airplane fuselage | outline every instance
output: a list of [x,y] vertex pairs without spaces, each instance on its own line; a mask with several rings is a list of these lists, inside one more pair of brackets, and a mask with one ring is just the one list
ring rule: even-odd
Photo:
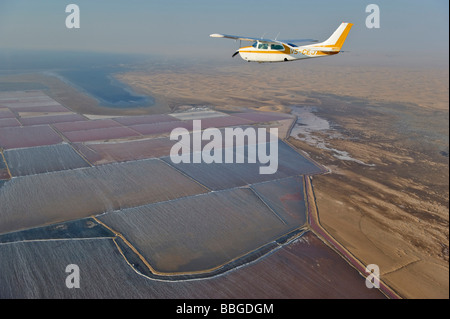
[[256,41],[252,46],[241,47],[238,51],[241,58],[249,62],[257,62],[261,63],[268,62],[284,62],[327,56],[336,54],[339,52],[322,52],[314,49],[314,48],[306,46],[299,47],[286,44],[271,44]]

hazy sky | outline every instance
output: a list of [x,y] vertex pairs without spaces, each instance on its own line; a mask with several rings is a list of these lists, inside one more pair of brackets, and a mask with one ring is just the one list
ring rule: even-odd
[[[375,58],[392,57],[401,61],[410,60],[417,64],[448,60],[449,34],[449,2],[445,0],[429,0],[425,1],[409,0],[306,0],[225,0],[173,0],[167,1],[146,0],[0,0],[0,49],[70,50],[175,55],[190,57],[208,57],[229,58],[239,44],[229,40],[208,38],[210,33],[223,33],[274,38],[280,33],[279,38],[314,38],[325,41],[343,20],[355,24],[344,47],[355,56],[371,56]],[[366,5],[376,3],[380,7],[381,29],[369,29],[365,27]],[[72,2],[80,7],[81,29],[67,29],[65,23],[67,15],[64,8]]]

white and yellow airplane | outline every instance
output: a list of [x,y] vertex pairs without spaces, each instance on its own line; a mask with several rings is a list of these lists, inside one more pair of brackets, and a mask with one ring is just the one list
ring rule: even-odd
[[318,42],[317,40],[309,39],[287,40],[277,40],[228,35],[224,34],[211,34],[210,37],[217,38],[223,38],[246,41],[250,41],[254,42],[252,46],[242,47],[233,54],[233,57],[239,54],[245,60],[249,62],[283,62],[334,55],[339,53],[353,24],[343,22],[331,36],[325,41],[321,43],[316,43],[303,46],[298,46],[294,43],[307,42]]

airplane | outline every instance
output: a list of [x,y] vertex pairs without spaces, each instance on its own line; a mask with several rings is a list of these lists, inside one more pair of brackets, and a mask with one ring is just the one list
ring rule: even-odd
[[318,42],[317,40],[311,39],[283,40],[277,40],[220,34],[211,34],[210,37],[215,38],[223,38],[255,42],[250,46],[240,47],[233,55],[233,57],[239,54],[241,58],[249,62],[257,62],[261,63],[268,62],[285,62],[311,58],[324,57],[334,55],[339,53],[353,24],[343,22],[329,38],[324,42],[300,46],[295,43],[308,42]]

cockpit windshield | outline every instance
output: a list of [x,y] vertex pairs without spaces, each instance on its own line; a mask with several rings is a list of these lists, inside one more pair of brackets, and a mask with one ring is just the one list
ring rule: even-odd
[[271,44],[271,49],[274,50],[284,50],[284,47],[282,45],[278,44]]
[[276,44],[262,43],[258,41],[257,41],[252,44],[253,49],[254,48],[256,48],[260,50],[275,50],[282,51],[285,49],[283,45],[279,44]]

